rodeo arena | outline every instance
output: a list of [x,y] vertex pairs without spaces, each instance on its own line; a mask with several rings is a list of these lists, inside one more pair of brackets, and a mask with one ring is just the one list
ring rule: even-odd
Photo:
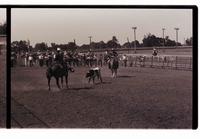
[[12,127],[15,128],[192,128],[192,66],[193,68],[192,46],[187,46],[165,47],[161,46],[159,47],[150,47],[146,48],[142,47],[134,49],[132,48],[114,48],[97,50],[92,49],[83,51],[65,51],[58,47],[55,51],[35,51],[18,53],[11,51],[11,67],[12,113]]

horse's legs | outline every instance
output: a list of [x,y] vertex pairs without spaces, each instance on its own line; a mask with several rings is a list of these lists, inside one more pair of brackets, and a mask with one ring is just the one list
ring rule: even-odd
[[48,82],[49,92],[51,90],[50,85],[51,77],[46,77],[48,78]]
[[102,84],[102,82],[101,71],[100,73],[99,71],[99,75],[98,77],[100,80]]
[[112,78],[114,78],[114,71],[115,70],[111,69],[112,73]]
[[93,85],[94,83],[95,76],[92,77],[93,81]]
[[112,77],[115,78],[116,76],[117,69],[116,71],[116,69],[112,69]]
[[59,79],[60,78],[56,77],[56,83],[59,89],[61,89],[59,83]]
[[61,86],[63,89],[63,77],[61,77]]
[[89,77],[88,83],[90,83],[91,77]]
[[115,77],[117,77],[117,69],[115,69]]
[[66,87],[69,88],[68,83],[68,75],[65,76]]

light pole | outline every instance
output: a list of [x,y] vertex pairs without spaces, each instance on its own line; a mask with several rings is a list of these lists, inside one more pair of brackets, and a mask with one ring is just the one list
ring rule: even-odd
[[163,48],[165,45],[165,36],[164,31],[167,29],[163,28],[162,27],[163,35]]
[[28,38],[27,41],[28,52],[30,52],[30,40]]
[[134,31],[134,51],[136,54],[136,31],[137,27],[132,27],[132,28]]
[[92,36],[90,36],[88,37],[90,41],[90,46],[91,44],[91,42]]
[[179,28],[174,28],[176,31],[176,48],[178,45],[178,34]]
[[163,52],[165,52],[165,49],[164,51],[165,48],[164,49],[165,46],[165,34],[164,33],[166,29],[164,28],[162,28],[163,34]]

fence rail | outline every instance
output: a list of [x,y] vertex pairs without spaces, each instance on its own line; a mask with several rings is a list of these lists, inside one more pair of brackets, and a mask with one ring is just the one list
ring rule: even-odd
[[142,67],[159,68],[171,69],[180,70],[192,70],[192,67],[193,61],[191,56],[175,56],[171,55],[165,56],[154,56],[136,55],[127,55],[127,60],[120,60],[120,64],[123,66],[129,66]]

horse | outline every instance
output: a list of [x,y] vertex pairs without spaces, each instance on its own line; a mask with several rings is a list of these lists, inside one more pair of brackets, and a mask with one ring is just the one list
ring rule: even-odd
[[48,82],[49,92],[51,89],[50,85],[51,77],[55,77],[57,86],[60,90],[61,88],[59,82],[59,78],[61,78],[61,84],[63,88],[63,77],[65,77],[66,86],[68,89],[68,71],[73,72],[74,72],[74,69],[72,67],[68,67],[65,63],[62,67],[60,64],[53,64],[53,65],[47,68],[46,75]]
[[112,73],[112,77],[115,78],[113,77],[117,77],[117,70],[119,67],[119,62],[118,57],[112,57],[114,58],[110,58],[108,61],[108,66]]

